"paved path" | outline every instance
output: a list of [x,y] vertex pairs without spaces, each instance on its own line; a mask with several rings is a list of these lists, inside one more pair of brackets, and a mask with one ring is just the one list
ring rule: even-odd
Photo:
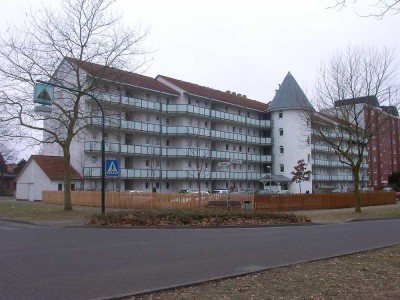
[[33,225],[0,221],[0,299],[103,299],[142,292],[266,269],[279,266],[329,257],[396,244],[400,244],[400,219],[394,220],[368,221],[339,224],[304,226],[216,229],[115,229],[65,228]]

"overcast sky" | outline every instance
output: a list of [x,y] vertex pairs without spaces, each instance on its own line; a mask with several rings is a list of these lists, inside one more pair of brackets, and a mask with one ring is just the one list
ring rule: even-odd
[[[144,74],[153,77],[160,74],[221,90],[228,90],[247,95],[249,98],[264,102],[271,101],[278,86],[289,70],[310,99],[319,65],[328,59],[335,51],[343,49],[350,44],[355,46],[365,44],[388,48],[396,51],[397,55],[400,41],[399,29],[400,25],[400,14],[392,16],[388,15],[382,20],[357,16],[353,7],[341,10],[326,8],[334,4],[334,0],[281,0],[277,1],[261,0],[204,0],[200,1],[178,0],[116,0],[115,8],[123,13],[125,22],[133,27],[140,24],[144,27],[151,27],[150,34],[145,45],[150,49],[155,49],[154,59]],[[23,9],[27,10],[30,4],[34,7],[41,1],[35,0],[0,0],[0,24],[4,28],[5,24],[23,20]],[[363,13],[368,8],[358,7],[359,12]],[[54,4],[54,0],[43,1]]]

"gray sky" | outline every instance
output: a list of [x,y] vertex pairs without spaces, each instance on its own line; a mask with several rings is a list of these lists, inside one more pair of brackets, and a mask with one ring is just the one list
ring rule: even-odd
[[[153,60],[144,74],[153,77],[160,74],[221,90],[229,90],[246,95],[250,98],[264,102],[271,101],[278,85],[289,70],[308,96],[312,98],[313,85],[319,65],[328,59],[335,51],[343,49],[350,44],[355,46],[366,44],[398,51],[400,40],[399,34],[400,14],[392,16],[388,15],[382,20],[357,16],[352,7],[339,11],[335,9],[325,9],[333,4],[335,0],[311,0],[305,1],[293,0],[265,1],[251,0],[204,0],[200,1],[178,0],[116,0],[115,9],[123,13],[125,22],[131,26],[140,24],[144,27],[151,26],[151,31],[145,45],[149,48],[156,50]],[[29,2],[34,8],[40,1],[35,0],[1,0],[0,25],[4,28],[5,24],[23,21],[23,10],[29,10]],[[357,10],[361,13],[368,11],[368,7],[359,6]],[[45,0],[43,2],[55,5],[55,1]]]

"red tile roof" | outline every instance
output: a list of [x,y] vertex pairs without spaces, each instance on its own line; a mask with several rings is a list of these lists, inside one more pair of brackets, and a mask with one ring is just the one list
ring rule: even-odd
[[[51,180],[64,180],[64,164],[63,157],[59,156],[32,155],[30,159],[34,160],[48,177]],[[82,176],[70,165],[71,175],[71,180],[82,180]]]
[[158,91],[175,95],[181,95],[174,90],[150,77],[114,68],[110,67],[106,67],[98,64],[81,61],[71,58],[67,58],[65,59],[75,64],[79,64],[79,66],[89,74],[95,77],[100,77],[111,81],[118,82],[125,84],[133,85],[147,89]]
[[161,75],[157,75],[156,79],[161,78],[169,82],[190,94],[227,102],[229,103],[247,107],[253,109],[264,111],[267,109],[268,105],[264,103],[254,100],[248,99],[247,97],[239,96],[236,94],[221,91],[191,83]]

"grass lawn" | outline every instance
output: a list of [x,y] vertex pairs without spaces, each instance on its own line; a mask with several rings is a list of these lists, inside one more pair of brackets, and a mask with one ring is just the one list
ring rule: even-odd
[[100,208],[74,207],[72,211],[64,211],[63,206],[50,204],[46,204],[39,202],[17,201],[2,197],[0,199],[0,219],[34,222],[59,221],[83,221],[85,217],[100,211]]

